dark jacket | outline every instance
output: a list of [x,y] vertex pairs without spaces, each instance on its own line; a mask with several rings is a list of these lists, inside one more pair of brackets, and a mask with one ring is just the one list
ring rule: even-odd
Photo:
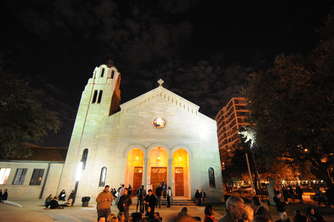
[[130,195],[122,195],[119,200],[117,204],[118,209],[122,212],[123,211],[124,211],[129,208],[129,207],[132,203],[132,201]]
[[163,188],[160,186],[159,185],[156,189],[156,195],[159,197],[163,196],[162,195]]
[[286,210],[286,203],[281,201],[279,198],[275,197],[273,199],[276,205],[276,208],[278,212],[285,212]]
[[139,188],[136,193],[136,195],[139,199],[143,200],[141,199],[145,199],[144,198],[146,194],[146,193],[145,189]]
[[155,207],[157,203],[157,197],[156,199],[155,195],[152,194],[150,197],[150,195],[146,195],[145,199],[143,200],[151,207]]

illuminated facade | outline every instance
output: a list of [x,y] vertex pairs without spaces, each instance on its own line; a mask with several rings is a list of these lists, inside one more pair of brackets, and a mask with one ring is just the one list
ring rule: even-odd
[[216,121],[200,113],[198,106],[168,90],[162,86],[163,80],[158,80],[158,87],[140,96],[120,105],[120,74],[115,67],[109,67],[102,65],[94,70],[93,76],[88,82],[82,95],[68,151],[58,190],[77,190],[77,200],[84,196],[95,197],[103,185],[107,184],[117,188],[120,184],[131,185],[135,190],[143,184],[146,188],[155,188],[159,183],[164,182],[172,188],[174,196],[186,199],[191,199],[197,189],[204,189],[209,199],[213,201],[221,201],[223,196],[221,170],[216,129]]
[[250,124],[248,120],[251,111],[247,108],[248,104],[247,98],[243,97],[232,97],[229,101],[218,113],[216,116],[217,126],[217,131],[219,147],[221,157],[222,165],[224,169],[224,165],[228,165],[229,161],[233,154],[233,151],[237,148],[240,141],[240,137],[238,134],[241,127],[245,126],[249,126]]

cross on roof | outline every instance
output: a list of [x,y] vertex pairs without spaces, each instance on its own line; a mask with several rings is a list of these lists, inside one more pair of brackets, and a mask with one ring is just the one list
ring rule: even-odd
[[156,82],[158,82],[159,86],[163,86],[162,85],[164,82],[164,80],[160,79]]

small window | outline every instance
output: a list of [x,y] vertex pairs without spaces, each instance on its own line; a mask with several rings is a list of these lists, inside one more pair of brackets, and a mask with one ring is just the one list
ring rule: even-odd
[[94,90],[93,99],[92,98],[92,103],[95,103],[97,99],[97,96],[98,90]]
[[44,173],[44,169],[34,169],[33,172],[30,182],[29,186],[30,185],[40,185],[42,181]]
[[88,148],[84,149],[82,156],[81,163],[82,161],[82,169],[84,170],[86,166],[87,159],[88,155],[88,149],[86,149]]
[[107,173],[107,169],[106,167],[102,167],[101,170],[99,183],[99,187],[104,187],[105,185],[106,177]]
[[111,77],[113,80],[115,72],[113,69],[111,72]]
[[105,69],[103,68],[101,72],[101,77],[105,76],[104,75]]
[[0,171],[0,184],[6,184],[11,170],[10,168],[1,168]]
[[16,173],[12,184],[15,185],[22,185],[24,182],[27,170],[27,168],[18,168],[16,171]]
[[208,170],[209,182],[209,186],[212,187],[216,187],[215,180],[214,170],[211,166]]
[[97,103],[99,104],[101,102],[102,98],[103,91],[101,90],[100,89],[98,98]]

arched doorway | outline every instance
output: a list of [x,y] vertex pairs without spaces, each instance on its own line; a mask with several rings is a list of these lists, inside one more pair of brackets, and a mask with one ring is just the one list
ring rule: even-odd
[[166,184],[167,182],[168,174],[167,176],[168,168],[168,153],[165,148],[161,147],[156,147],[152,149],[151,149],[148,154],[148,165],[147,169],[148,171],[147,176],[147,180],[148,188],[152,188],[154,192],[159,184],[163,182]]
[[135,149],[131,149],[128,153],[127,164],[127,174],[125,184],[127,187],[127,184],[131,184],[133,188],[133,193],[135,194],[137,189],[142,185],[143,178],[144,158],[144,153],[141,149],[137,148],[133,148]]
[[183,149],[177,149],[173,154],[173,166],[174,186],[174,195],[177,196],[189,196],[190,192],[189,187],[189,156],[187,151]]

